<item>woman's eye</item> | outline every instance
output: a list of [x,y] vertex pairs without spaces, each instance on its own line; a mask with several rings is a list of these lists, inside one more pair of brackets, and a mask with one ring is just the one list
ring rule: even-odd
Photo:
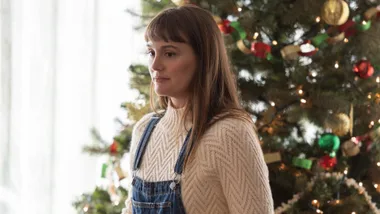
[[152,50],[148,50],[147,52],[146,50],[146,54],[149,56],[154,56],[154,52]]
[[164,54],[167,55],[165,56],[172,57],[176,55],[176,53],[172,52],[168,52]]

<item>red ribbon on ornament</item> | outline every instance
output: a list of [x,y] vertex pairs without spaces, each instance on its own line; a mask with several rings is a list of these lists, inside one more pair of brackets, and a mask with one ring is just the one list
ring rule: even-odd
[[271,53],[271,46],[262,42],[253,42],[251,45],[251,50],[253,54],[254,55],[259,58],[266,58],[267,54],[270,53]]
[[119,142],[115,141],[111,144],[110,149],[110,153],[113,155],[117,154],[118,150],[118,143]]
[[358,136],[355,137],[358,142],[362,142],[363,143],[361,144],[366,146],[366,151],[369,152],[371,148],[372,142],[373,144],[373,141],[369,135],[370,134],[364,134],[366,135]]
[[225,34],[229,34],[234,30],[230,25],[230,21],[226,19],[225,19],[221,21],[223,22],[219,24],[218,25],[218,26],[221,32],[223,32]]
[[338,29],[340,32],[344,32],[345,33],[345,37],[347,38],[354,35],[355,33],[356,35],[357,29],[356,30],[355,25],[356,23],[352,20],[348,20],[347,22],[339,26]]

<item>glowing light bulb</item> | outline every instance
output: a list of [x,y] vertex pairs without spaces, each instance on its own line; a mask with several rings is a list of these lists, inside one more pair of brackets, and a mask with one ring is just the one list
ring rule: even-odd
[[361,182],[359,182],[359,186],[361,186],[362,188],[363,184],[362,182]]
[[344,41],[346,43],[348,43],[349,39],[348,41],[348,38],[345,38]]
[[301,95],[303,94],[303,90],[301,89],[297,91],[299,92],[298,93]]
[[276,104],[272,101],[271,100],[270,105],[274,107],[275,105]]
[[87,212],[89,210],[89,206],[87,205],[85,205],[83,209],[84,212]]
[[376,80],[377,83],[380,83],[380,77],[377,77]]
[[321,210],[317,209],[316,212],[319,213],[323,213]]
[[372,98],[371,94],[368,94],[367,98],[368,96],[368,99],[370,99]]
[[378,188],[378,184],[374,184],[374,188],[378,189],[376,188]]
[[337,70],[339,68],[339,64],[338,61],[336,61],[334,66]]
[[363,25],[366,25],[367,23],[364,19],[362,22]]
[[372,126],[374,126],[374,121],[371,121],[370,124]]
[[254,39],[258,39],[256,38],[260,35],[259,34],[258,32],[255,32],[253,38]]
[[240,13],[242,10],[242,8],[239,7],[238,10]]
[[314,205],[318,204],[318,200],[314,199],[312,202],[313,206]]
[[321,19],[318,15],[318,18],[317,16],[315,20],[318,24],[321,20]]
[[380,167],[380,162],[377,162],[377,166]]
[[300,101],[301,103],[305,103],[308,102],[304,99],[301,99]]
[[277,45],[279,43],[275,40],[273,41],[272,42],[273,45]]
[[348,174],[348,170],[347,167],[344,171],[344,174],[347,175]]

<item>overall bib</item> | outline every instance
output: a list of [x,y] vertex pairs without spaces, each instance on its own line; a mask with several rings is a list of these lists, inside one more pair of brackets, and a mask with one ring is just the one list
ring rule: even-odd
[[191,131],[191,129],[188,133],[182,147],[174,169],[175,174],[175,178],[171,180],[159,182],[147,182],[134,175],[136,171],[139,167],[151,134],[154,128],[159,121],[161,117],[153,116],[144,132],[137,148],[133,166],[132,197],[132,206],[133,214],[185,214],[185,212],[181,196],[181,187],[180,180],[183,169],[186,148]]

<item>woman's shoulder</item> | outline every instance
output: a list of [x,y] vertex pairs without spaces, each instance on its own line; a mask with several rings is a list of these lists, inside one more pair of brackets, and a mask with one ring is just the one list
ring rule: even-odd
[[250,119],[246,117],[230,116],[226,115],[222,115],[215,118],[213,123],[210,127],[209,129],[212,130],[222,130],[227,131],[232,130],[234,131],[239,130],[244,132],[247,131],[251,131],[255,132],[255,126],[253,120]]
[[143,117],[135,123],[134,128],[134,132],[140,132],[144,130],[148,124],[149,122],[152,118],[153,117],[157,115],[157,113],[155,112],[151,112],[146,114]]
[[203,137],[204,141],[215,142],[220,146],[223,144],[229,144],[235,142],[241,142],[239,143],[246,142],[257,141],[257,134],[255,126],[253,121],[247,118],[235,117],[231,117],[227,116],[216,120],[214,122],[206,131]]

